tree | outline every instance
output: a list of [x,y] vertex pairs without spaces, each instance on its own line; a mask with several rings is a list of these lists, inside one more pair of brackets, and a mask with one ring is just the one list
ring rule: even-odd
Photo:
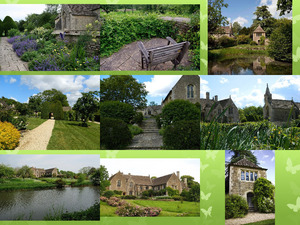
[[13,177],[14,173],[14,169],[11,167],[7,166],[3,164],[0,164],[0,179],[5,178],[9,178]]
[[149,106],[157,106],[158,104],[156,102],[152,101],[149,103]]
[[253,106],[249,106],[251,107],[246,107],[242,109],[239,110],[240,115],[240,119],[242,122],[246,122],[246,121],[250,122],[261,121],[263,120],[263,108],[260,106],[257,107]]
[[264,5],[263,6],[257,7],[256,11],[252,14],[256,15],[256,19],[254,19],[252,26],[251,25],[253,32],[259,24],[262,27],[266,33],[266,35],[268,38],[271,34],[274,28],[275,22],[276,24],[276,19],[272,17],[272,15],[268,9],[268,6]]
[[90,170],[91,170],[92,167],[87,166],[89,167],[84,167],[79,170],[79,173],[88,175]]
[[104,165],[103,167],[101,164],[99,171],[99,175],[100,191],[100,195],[106,190],[106,186],[107,188],[110,185],[109,176],[109,175],[107,170]]
[[30,167],[26,165],[24,166],[22,166],[17,172],[17,174],[18,176],[24,178],[22,179],[27,178],[33,177],[33,173]]
[[232,27],[234,35],[238,35],[241,29],[242,29],[241,25],[237,22],[234,22]]
[[3,21],[3,29],[5,33],[5,36],[9,35],[8,34],[8,30],[13,29],[17,29],[17,25],[16,24],[10,16],[6,16]]
[[224,17],[222,14],[222,7],[228,8],[228,4],[224,3],[224,0],[208,0],[208,32],[210,33],[216,31],[220,26],[228,24],[227,17]]
[[292,0],[278,0],[277,3],[277,10],[280,10],[280,16],[285,15],[285,13],[290,13],[292,10]]
[[0,37],[2,37],[4,29],[2,20],[0,18]]
[[239,31],[239,35],[250,35],[254,32],[252,31],[251,33],[251,28],[244,27]]
[[86,179],[86,175],[81,173],[80,173],[77,178],[77,183],[83,183],[85,180]]
[[138,83],[138,81],[130,75],[122,76],[113,75],[108,78],[100,80],[100,102],[107,101],[118,101],[132,105],[136,109],[141,109],[145,107],[147,102],[146,97],[147,93],[145,84],[141,83]]
[[195,183],[190,189],[188,195],[188,199],[189,201],[198,202],[200,201],[200,185],[199,183]]
[[82,124],[82,126],[88,126],[87,123],[91,115],[95,113],[99,110],[99,99],[94,94],[98,92],[91,92],[91,91],[87,93],[82,93],[82,97],[78,99],[76,103],[73,107],[73,109],[77,112],[81,114]]
[[259,212],[264,213],[271,213],[275,211],[274,197],[274,193],[275,189],[274,185],[268,180],[265,178],[261,177],[257,179],[254,184],[254,197],[253,201],[255,205]]
[[189,188],[190,188],[197,182],[194,181],[194,177],[188,175],[184,175],[182,176],[181,177],[181,181],[184,182],[184,179],[187,178],[187,183]]
[[100,184],[100,172],[101,168],[97,169],[94,168],[95,170],[91,177],[92,182],[94,186],[99,186]]

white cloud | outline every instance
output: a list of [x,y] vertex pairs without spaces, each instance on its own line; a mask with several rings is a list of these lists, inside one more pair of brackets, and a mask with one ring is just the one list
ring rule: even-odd
[[18,101],[16,98],[12,97],[9,98],[12,99],[16,101]]
[[22,19],[25,20],[26,16],[27,16],[30,14],[35,14],[33,13],[39,14],[43,12],[46,7],[46,5],[42,4],[10,4],[4,5],[6,4],[1,4],[0,11],[0,18],[3,22],[4,17],[8,15],[15,21],[18,21]]
[[229,91],[232,93],[239,93],[239,88],[234,88]]
[[99,90],[100,82],[100,76],[98,75],[94,75],[96,76],[91,76],[87,79],[84,82],[84,83],[87,87],[85,91],[88,92],[88,91],[92,91]]
[[262,79],[258,78],[257,81],[258,84],[262,84]]
[[248,24],[248,20],[245,18],[240,16],[233,20],[233,24],[235,22],[237,22],[243,27],[247,22]]
[[276,94],[272,94],[272,98],[275,99],[285,100],[287,99],[283,96],[275,93]]
[[296,87],[300,92],[300,76],[282,76],[270,87],[272,92],[273,91],[276,89],[280,89],[285,88],[292,86],[296,86]]
[[80,91],[75,91],[77,92],[73,92],[70,94],[66,94],[67,98],[68,101],[71,106],[73,106],[76,102],[78,99],[78,98],[82,97],[82,95]]
[[220,79],[220,82],[221,84],[228,83],[228,79],[223,77]]
[[231,23],[231,18],[229,16],[227,19],[228,23]]
[[258,163],[263,164],[267,163],[266,162],[262,160]]
[[14,78],[10,78],[9,84],[10,83],[11,84],[16,82],[17,80]]
[[244,95],[238,94],[240,95],[234,94],[231,97],[233,101],[234,101],[237,106],[237,107],[248,106],[262,106],[264,103],[264,94],[261,90],[257,89],[253,89],[248,95]]
[[271,160],[273,162],[275,159],[274,155]]
[[152,80],[143,83],[146,85],[146,89],[149,93],[149,96],[153,97],[157,97],[162,96],[160,97],[165,97],[168,93],[173,87],[179,79],[180,79],[181,75],[154,75],[154,77],[150,79]]
[[[268,8],[273,17],[278,18],[279,18],[280,11],[277,11],[277,1],[279,0],[261,0],[259,5],[261,6],[265,5],[269,7]],[[281,17],[285,17],[291,19],[292,17],[292,12],[289,13]]]
[[208,81],[203,79],[203,78],[200,77],[200,96],[202,97],[206,97],[206,92],[210,92],[211,89],[210,89],[208,85]]
[[263,158],[268,158],[270,156],[268,155],[264,155]]

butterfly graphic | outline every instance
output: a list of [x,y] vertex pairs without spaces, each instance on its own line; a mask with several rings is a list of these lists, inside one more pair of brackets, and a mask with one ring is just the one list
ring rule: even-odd
[[298,170],[299,171],[300,169],[300,164],[293,166],[292,162],[290,158],[288,158],[287,161],[286,171],[291,173],[292,174],[296,174]]
[[207,164],[202,164],[201,161],[200,159],[200,169],[202,173],[209,165]]
[[211,218],[212,206],[211,206],[206,210],[202,208],[201,210],[206,217],[210,216]]
[[294,211],[292,212],[298,212],[300,208],[300,197],[298,197],[296,201],[296,205],[291,204],[287,204],[288,207]]
[[300,59],[300,47],[298,47],[296,51],[296,55],[293,54],[293,60],[294,62],[298,62]]
[[201,191],[201,199],[204,200],[208,200],[210,198],[211,194],[212,193],[209,193],[205,195],[203,191]]
[[216,154],[220,151],[214,150],[206,150],[206,158],[209,158],[207,159],[212,158],[214,161],[216,157]]

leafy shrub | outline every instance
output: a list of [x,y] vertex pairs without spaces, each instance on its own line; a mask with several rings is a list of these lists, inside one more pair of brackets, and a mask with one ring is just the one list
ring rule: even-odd
[[264,213],[270,213],[275,212],[274,193],[275,188],[273,184],[269,181],[266,179],[261,177],[256,180],[254,184],[254,196],[253,201],[255,205],[259,212]]
[[122,195],[123,192],[121,191],[114,190],[113,192],[118,195]]
[[121,199],[136,199],[137,197],[133,195],[126,195],[121,197],[123,198]]
[[144,116],[143,118],[143,113],[141,112],[135,112],[133,119],[133,121],[132,122],[137,124],[141,124],[143,120]]
[[186,120],[195,120],[200,119],[200,110],[192,103],[186,100],[182,100],[178,99],[179,100],[174,100],[170,102],[163,107],[161,116],[162,118],[162,124],[165,126],[169,125],[177,121]]
[[260,44],[261,45],[265,45],[265,38],[266,40],[265,36],[261,36],[260,39],[259,45]]
[[170,187],[166,187],[166,189],[168,193],[169,196],[172,196],[179,195],[179,191],[174,189]]
[[108,198],[103,196],[100,196],[100,201],[105,202],[107,202]]
[[277,21],[277,28],[273,31],[270,37],[270,42],[268,48],[268,52],[271,57],[274,57],[275,60],[288,62],[292,62],[292,21],[284,18]]
[[133,136],[143,133],[143,129],[142,129],[139,127],[135,125],[129,125],[129,129],[132,135]]
[[158,200],[172,200],[174,199],[170,196],[159,196],[154,199]]
[[250,35],[238,35],[237,38],[237,43],[240,44],[249,44],[251,42]]
[[24,53],[21,57],[22,60],[26,62],[28,62],[39,56],[39,53],[36,51],[28,51]]
[[217,39],[218,38],[216,38],[212,35],[208,35],[208,49],[215,49],[219,48],[219,43]]
[[106,101],[100,103],[100,117],[107,117],[111,118],[120,119],[124,121],[125,123],[129,123],[133,118],[135,113],[134,110],[133,106],[129,104],[116,101]]
[[13,118],[11,122],[18,130],[25,130],[27,125],[27,117],[23,116],[19,116],[18,118]]
[[117,211],[116,209],[116,214],[123,217],[152,217],[157,216],[160,214],[161,210],[160,208],[150,207],[146,207],[134,206],[130,204],[125,204],[124,206],[118,207]]
[[19,30],[17,29],[12,29],[8,30],[8,37],[20,36],[19,35],[21,34]]
[[178,195],[173,196],[171,197],[176,201],[182,201],[183,199],[183,197]]
[[164,148],[167,149],[172,150],[193,149],[200,149],[200,121],[198,120],[192,120],[190,121],[178,121],[166,127],[165,132],[164,130],[163,138]]
[[256,45],[258,44],[254,41],[252,41],[251,40],[250,45]]
[[101,129],[100,136],[100,145],[104,145],[107,149],[121,149],[125,147],[129,144],[131,143],[132,137],[131,133],[126,123],[119,119],[107,118],[102,118],[101,116],[100,121],[100,131]]
[[59,188],[63,188],[66,184],[66,182],[62,179],[58,179],[54,182],[56,183],[56,187]]
[[238,195],[226,195],[225,200],[225,217],[226,219],[233,218],[244,217],[248,212],[248,205],[245,199]]
[[114,192],[110,190],[106,191],[103,193],[103,196],[109,199],[110,198],[114,195]]
[[67,212],[62,214],[60,220],[78,220],[76,221],[83,220],[85,221],[90,220],[99,221],[100,219],[100,203],[95,203],[95,204],[86,210],[84,210],[76,212],[69,213]]
[[19,142],[20,137],[20,133],[11,123],[7,122],[0,122],[0,150],[12,150],[16,148]]
[[64,119],[64,115],[61,102],[59,101],[55,101],[57,102],[51,102],[53,103],[48,102],[44,102],[42,105],[41,112],[41,118],[44,119],[49,119],[50,112],[51,113],[53,113],[53,118],[54,116],[55,120],[60,120]]
[[224,48],[231,47],[237,45],[237,40],[224,35],[225,36],[220,37],[218,40],[220,46]]

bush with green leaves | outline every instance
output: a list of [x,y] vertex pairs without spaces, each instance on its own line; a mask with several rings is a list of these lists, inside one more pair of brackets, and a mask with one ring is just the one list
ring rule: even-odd
[[179,191],[174,189],[170,187],[166,187],[166,191],[167,191],[169,196],[172,196],[179,195]]
[[124,148],[131,143],[132,137],[131,133],[127,125],[123,120],[111,118],[102,118],[101,116],[100,121],[100,131],[101,129],[100,136],[100,146],[104,145],[106,149],[122,149]]
[[41,114],[41,118],[44,119],[49,119],[50,115],[50,113],[53,113],[53,118],[54,116],[55,120],[62,120],[64,119],[64,115],[61,102],[59,101],[55,101],[57,102],[44,102],[42,105]]
[[250,35],[238,35],[237,38],[237,43],[240,44],[249,44],[251,42]]
[[132,122],[137,124],[141,124],[143,120],[144,116],[143,118],[143,113],[141,112],[135,112],[133,119],[133,121]]
[[168,103],[163,107],[161,116],[162,120],[162,125],[165,126],[169,125],[175,122],[183,120],[199,120],[200,118],[200,111],[195,104],[194,104],[189,101],[185,100],[178,99],[172,101]]
[[292,62],[292,25],[293,27],[292,20],[291,20],[284,18],[285,19],[280,19],[277,21],[277,25],[270,37],[270,42],[268,47],[268,51],[269,55],[275,59],[275,60],[287,62]]
[[108,190],[109,191],[105,191],[103,194],[103,196],[109,199],[111,197],[115,194],[114,191]]
[[163,147],[164,149],[173,150],[186,150],[190,149],[191,150],[195,150],[200,149],[200,120],[191,120],[189,121],[177,121],[166,127],[163,134],[163,142],[164,146]]
[[256,45],[258,44],[254,41],[252,41],[251,40],[250,45]]
[[133,106],[129,104],[121,102],[115,101],[106,101],[100,103],[100,117],[107,117],[111,118],[120,119],[124,121],[125,123],[129,123],[133,118],[135,114],[135,112]]
[[260,44],[261,45],[265,45],[265,38],[266,40],[265,36],[261,36],[260,39],[259,45]]
[[226,195],[225,200],[225,219],[236,218],[244,217],[248,212],[248,205],[246,200],[242,197],[238,195]]
[[17,29],[13,29],[15,28],[8,30],[8,37],[20,36],[21,34],[21,32]]
[[219,45],[224,48],[232,47],[237,45],[237,40],[233,38],[231,38],[227,36],[224,35],[218,39]]
[[275,203],[274,194],[275,188],[273,184],[268,180],[262,177],[256,180],[254,184],[254,196],[253,201],[255,205],[259,212],[264,213],[271,213],[275,212]]

